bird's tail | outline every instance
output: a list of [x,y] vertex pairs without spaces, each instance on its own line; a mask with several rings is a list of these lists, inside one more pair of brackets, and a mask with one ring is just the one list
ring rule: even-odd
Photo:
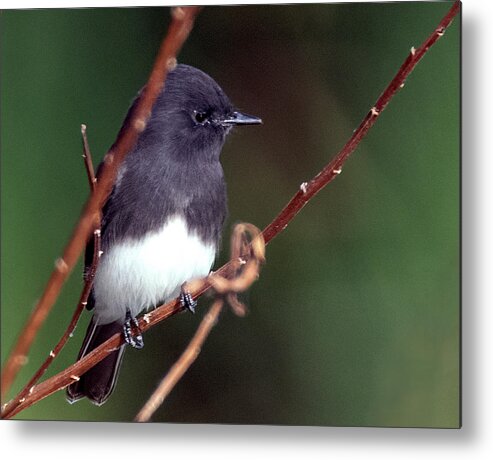
[[[71,384],[67,389],[67,399],[71,404],[82,398],[86,397],[92,402],[97,405],[104,404],[112,392],[115,386],[125,347],[124,345],[113,352],[81,376],[79,380]],[[79,360],[108,339],[116,333],[120,332],[122,327],[121,322],[114,322],[102,325],[98,325],[93,317],[90,323],[77,360]]]

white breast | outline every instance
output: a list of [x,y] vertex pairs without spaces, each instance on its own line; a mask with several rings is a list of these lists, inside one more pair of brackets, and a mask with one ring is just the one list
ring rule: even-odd
[[197,235],[189,233],[183,218],[175,216],[169,219],[159,231],[148,234],[142,241],[132,241],[115,245],[102,255],[94,283],[95,306],[94,313],[99,323],[104,324],[118,320],[124,321],[127,309],[135,316],[147,308],[153,307],[160,302],[167,301],[179,295],[181,284],[194,278],[206,276],[209,272],[214,261],[216,247],[204,244]]

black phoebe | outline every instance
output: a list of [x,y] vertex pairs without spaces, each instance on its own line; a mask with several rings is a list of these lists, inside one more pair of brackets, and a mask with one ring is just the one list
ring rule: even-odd
[[[227,211],[226,186],[219,156],[226,137],[233,126],[262,123],[260,119],[236,111],[223,91],[213,79],[198,69],[185,65],[178,65],[168,76],[164,87],[157,99],[145,129],[119,169],[114,187],[103,209],[101,241],[102,254],[87,308],[94,311],[78,359],[84,356],[114,334],[123,330],[126,342],[137,349],[143,346],[142,336],[132,336],[131,326],[136,324],[135,316],[144,311],[179,296],[182,304],[192,311],[196,305],[188,293],[180,291],[182,284],[191,279],[208,275],[214,261]],[[121,346],[67,388],[68,401],[73,402],[85,397],[99,406],[105,402],[114,388],[125,346]],[[91,264],[93,247],[91,240],[86,249],[86,271]],[[135,106],[135,100],[123,124],[122,131],[128,122]]]

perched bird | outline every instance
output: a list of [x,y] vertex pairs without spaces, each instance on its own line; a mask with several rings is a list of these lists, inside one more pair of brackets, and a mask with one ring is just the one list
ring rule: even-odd
[[[179,296],[183,305],[193,312],[195,304],[190,294],[181,290],[182,284],[191,279],[208,275],[214,261],[227,211],[226,185],[220,159],[220,154],[227,135],[235,125],[259,124],[262,120],[235,110],[225,93],[213,79],[198,69],[180,63],[169,73],[163,89],[157,99],[149,119],[135,146],[126,157],[120,168],[112,191],[103,208],[101,235],[102,254],[87,307],[93,314],[78,359],[83,357],[114,334],[123,330],[126,343],[136,348],[143,347],[142,335],[133,336],[131,326],[137,327],[136,315]],[[115,386],[125,344],[84,374],[67,388],[67,400],[74,402],[84,397],[98,405],[105,403]],[[90,267],[94,242],[90,241],[86,249],[86,270]],[[137,96],[123,124],[124,130],[136,105]]]

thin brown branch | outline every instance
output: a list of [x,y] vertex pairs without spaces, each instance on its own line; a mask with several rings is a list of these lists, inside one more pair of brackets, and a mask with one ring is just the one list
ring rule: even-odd
[[94,231],[94,249],[92,263],[88,274],[86,274],[86,280],[78,303],[71,320],[66,330],[58,342],[40,367],[29,381],[17,395],[2,408],[2,418],[9,418],[10,413],[14,410],[17,405],[23,402],[28,394],[33,392],[36,384],[45,373],[53,361],[59,354],[74,331],[81,315],[87,305],[89,296],[93,285],[94,278],[100,258],[101,244],[101,232],[99,228]]
[[83,144],[83,152],[82,157],[83,157],[90,189],[92,194],[95,190],[97,179],[95,173],[91,154],[87,137],[87,128],[85,124],[81,124],[81,132]]
[[135,143],[140,132],[144,129],[152,110],[153,105],[164,84],[168,71],[176,65],[176,56],[189,34],[193,26],[194,20],[200,9],[199,7],[181,7],[173,9],[172,19],[167,35],[162,43],[148,81],[144,89],[127,128],[121,131],[115,143],[105,157],[98,179],[98,185],[86,204],[81,216],[61,257],[57,261],[43,293],[19,336],[2,372],[1,381],[2,396],[6,394],[19,370],[26,361],[27,354],[38,331],[45,320],[57,298],[63,284],[72,270],[85,246],[90,235],[94,230],[97,217],[113,186],[118,168]]
[[[211,274],[205,279],[198,279],[187,282],[185,289],[188,292],[195,292],[207,282],[218,294],[227,294],[233,292],[237,293],[242,292],[249,288],[253,282],[257,279],[260,265],[265,262],[265,242],[262,233],[253,224],[247,223],[238,223],[234,228],[231,237],[231,260],[236,267],[234,274],[230,273],[227,277],[223,276],[220,271]],[[249,241],[247,235],[251,235]]]
[[[231,259],[236,259],[240,257],[247,259],[233,279],[227,279],[215,274],[209,276],[209,281],[214,280],[211,284],[217,293],[214,303],[202,320],[194,336],[180,357],[165,376],[160,384],[136,416],[135,421],[142,422],[147,422],[161,405],[172,390],[197,358],[207,337],[216,323],[224,304],[224,298],[230,299],[232,309],[240,316],[244,315],[245,307],[237,298],[237,293],[247,290],[258,277],[260,265],[265,262],[265,244],[259,229],[250,223],[242,223],[235,226],[231,238]],[[186,283],[186,290],[191,289],[191,283]],[[250,235],[251,243],[248,239]]]
[[299,189],[282,211],[263,231],[266,244],[284,229],[309,200],[340,174],[347,159],[351,155],[393,97],[404,86],[406,79],[433,44],[444,34],[446,29],[460,10],[460,1],[456,1],[437,27],[418,49],[412,47],[410,53],[394,77],[343,148],[329,164],[316,176],[308,182],[302,183]]
[[[108,340],[88,354],[83,358],[54,376],[46,380],[35,386],[33,390],[26,396],[25,400],[19,403],[16,402],[14,407],[6,417],[2,412],[2,418],[6,419],[11,418],[22,411],[55,392],[64,388],[74,381],[78,380],[80,376],[115,350],[125,343],[121,334],[115,334]],[[143,333],[151,327],[161,321],[173,315],[182,308],[178,301],[175,300],[159,308],[159,313],[158,317],[154,316],[150,319],[150,313],[139,320],[139,327]]]
[[[3,409],[3,416],[8,417],[9,413],[21,402],[25,399],[26,395],[33,391],[34,386],[45,373],[55,358],[61,351],[70,337],[72,336],[82,312],[87,305],[89,296],[92,288],[101,253],[101,237],[100,218],[97,227],[93,233],[93,254],[90,268],[84,275],[84,284],[79,301],[69,324],[66,330],[58,342],[40,367],[29,381],[24,387]],[[86,134],[86,126],[82,124],[81,131],[83,142],[83,157],[91,194],[95,191],[96,179],[88,142]]]
[[[301,185],[299,190],[281,212],[262,232],[267,245],[276,236],[281,233],[309,200],[340,173],[343,165],[374,123],[378,116],[401,87],[418,62],[435,42],[443,35],[446,29],[460,10],[460,2],[456,1],[434,31],[418,49],[413,49],[397,73],[363,121],[343,148],[327,166],[309,182]],[[122,345],[123,339],[121,334],[116,334],[104,343],[73,365],[35,387],[34,391],[10,414],[10,418],[40,400],[65,387],[104,358],[116,348]],[[183,309],[179,301],[176,299],[143,316],[139,321],[139,326],[143,332]],[[215,273],[229,278],[242,262],[238,260],[231,260]],[[205,280],[191,294],[195,299],[204,293],[211,285]]]
[[147,422],[158,408],[160,407],[164,400],[197,358],[207,337],[216,323],[224,305],[224,300],[221,298],[217,298],[206,315],[204,317],[191,341],[183,353],[173,366],[146,403],[136,416],[135,421],[142,422]]

